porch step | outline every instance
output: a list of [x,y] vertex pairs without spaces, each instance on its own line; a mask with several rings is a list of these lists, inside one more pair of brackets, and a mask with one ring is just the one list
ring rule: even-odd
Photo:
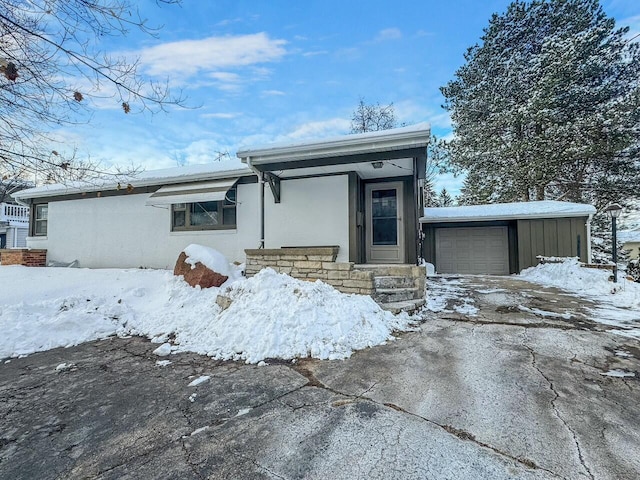
[[404,288],[411,288],[415,286],[415,281],[413,277],[407,276],[374,276],[374,284],[377,289]]
[[380,303],[380,307],[385,310],[389,311],[395,315],[401,312],[406,312],[411,315],[421,308],[425,303],[425,299],[421,298],[422,299],[416,299],[398,302]]
[[370,271],[374,273],[374,276],[417,276],[424,275],[425,273],[424,267],[419,267],[412,264],[358,264],[353,267],[357,270],[366,271]]
[[401,302],[420,298],[422,296],[417,288],[413,287],[409,288],[377,288],[374,295],[375,299],[378,303],[386,303]]

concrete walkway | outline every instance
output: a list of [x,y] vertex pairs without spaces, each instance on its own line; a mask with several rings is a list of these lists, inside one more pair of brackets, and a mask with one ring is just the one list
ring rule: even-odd
[[[266,367],[212,361],[206,357],[184,354],[170,356],[171,364],[158,367],[153,344],[141,339],[109,339],[72,348],[52,350],[0,365],[0,478],[119,478],[244,478],[504,479],[509,478],[640,479],[640,342],[612,332],[591,319],[587,302],[551,289],[544,289],[510,278],[469,277],[460,279],[430,279],[429,290],[456,290],[456,297],[439,313],[428,312],[420,331],[404,334],[387,345],[362,351],[345,361],[270,362]],[[195,387],[187,385],[202,374],[211,378]],[[456,303],[478,309],[456,309]]]

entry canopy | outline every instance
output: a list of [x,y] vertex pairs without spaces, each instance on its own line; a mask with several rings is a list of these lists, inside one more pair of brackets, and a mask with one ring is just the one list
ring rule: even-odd
[[227,193],[234,185],[237,181],[238,177],[234,178],[184,185],[167,185],[162,187],[151,195],[146,202],[146,206],[163,206],[182,203],[221,201],[225,199]]
[[407,175],[407,171],[414,170],[412,159],[416,158],[420,160],[417,170],[422,178],[426,159],[426,151],[430,138],[430,127],[427,122],[400,128],[307,141],[283,144],[274,144],[257,147],[242,149],[237,152],[237,156],[244,163],[261,172],[283,172],[296,169],[300,174],[322,174],[352,170],[353,164],[368,164],[369,170],[379,172],[381,176],[389,176],[390,167],[380,169],[370,164],[388,161],[409,160],[408,164],[395,165],[396,169],[403,170],[402,174]]

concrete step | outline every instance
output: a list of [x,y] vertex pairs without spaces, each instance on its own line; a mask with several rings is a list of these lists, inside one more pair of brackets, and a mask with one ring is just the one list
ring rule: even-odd
[[380,303],[399,302],[420,298],[424,295],[416,288],[392,288],[386,289],[376,289],[374,296],[375,300]]
[[375,276],[425,276],[426,272],[425,267],[420,267],[410,264],[358,264],[353,266],[356,270],[367,271],[372,271]]
[[416,299],[398,302],[380,303],[381,308],[394,314],[397,314],[401,312],[406,312],[411,315],[421,308],[425,303],[425,298]]
[[411,288],[415,287],[415,282],[413,277],[407,276],[374,276],[374,284],[377,289],[405,288]]

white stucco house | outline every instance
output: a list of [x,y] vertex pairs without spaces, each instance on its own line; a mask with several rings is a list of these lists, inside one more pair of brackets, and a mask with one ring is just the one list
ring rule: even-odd
[[[288,247],[318,247],[337,262],[349,263],[360,269],[381,265],[396,265],[394,275],[420,275],[412,268],[424,258],[443,273],[511,274],[538,263],[538,256],[576,256],[586,263],[590,260],[590,220],[595,210],[592,206],[562,202],[532,202],[469,207],[423,208],[422,184],[425,174],[430,129],[427,123],[403,128],[310,141],[240,149],[235,159],[200,165],[145,172],[131,178],[38,187],[15,193],[16,200],[30,207],[31,217],[28,248],[45,250],[48,262],[77,263],[83,267],[131,267],[172,268],[180,252],[193,242],[220,250],[230,261],[245,262],[250,255],[257,263],[247,270],[266,265]],[[340,279],[326,271],[291,272],[285,259],[280,258],[284,273],[308,274],[306,278]],[[370,290],[355,273],[347,280],[362,289]],[[307,253],[310,262],[321,253]],[[376,274],[388,275],[389,269]]]
[[182,249],[193,242],[214,247],[232,261],[245,262],[245,249],[293,247],[337,247],[337,262],[416,264],[421,252],[419,218],[422,213],[421,181],[424,176],[430,129],[427,123],[379,132],[350,135],[314,141],[241,149],[235,159],[200,165],[145,172],[131,178],[65,185],[47,185],[15,193],[16,200],[31,208],[31,228],[27,243],[30,249],[46,249],[48,261],[69,262],[76,260],[82,267],[135,267],[172,268]]

